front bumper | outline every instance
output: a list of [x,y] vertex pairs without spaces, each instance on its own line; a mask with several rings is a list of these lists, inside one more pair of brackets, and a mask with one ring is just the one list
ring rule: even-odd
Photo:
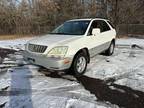
[[[48,69],[55,70],[62,70],[69,69],[71,65],[72,61],[72,58],[67,58],[59,59],[47,57],[46,55],[40,54],[31,53],[27,51],[24,51],[23,54],[24,59],[29,62],[33,64],[39,65],[44,67]],[[69,61],[70,62],[65,62],[65,61]]]

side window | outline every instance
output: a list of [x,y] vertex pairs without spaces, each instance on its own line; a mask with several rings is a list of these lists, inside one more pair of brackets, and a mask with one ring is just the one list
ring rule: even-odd
[[109,31],[110,29],[109,25],[104,21],[101,21],[101,32]]
[[88,34],[89,35],[87,36],[92,35],[92,29],[95,28],[99,28],[101,32],[109,31],[110,29],[109,25],[104,21],[102,20],[97,20],[93,21],[89,30]]
[[98,28],[98,22],[97,21],[93,21],[89,30],[88,34],[88,36],[93,34],[92,33],[93,28]]

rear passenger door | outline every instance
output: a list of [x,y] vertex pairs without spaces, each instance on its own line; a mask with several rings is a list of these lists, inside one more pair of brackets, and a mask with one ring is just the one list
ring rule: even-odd
[[101,36],[104,44],[108,43],[109,41],[110,43],[113,37],[113,33],[112,35],[113,32],[112,29],[108,24],[106,21],[102,20],[100,21],[98,22],[100,22]]

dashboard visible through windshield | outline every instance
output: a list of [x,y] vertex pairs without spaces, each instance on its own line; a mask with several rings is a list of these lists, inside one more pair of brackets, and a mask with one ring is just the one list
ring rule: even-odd
[[80,21],[70,21],[66,22],[58,27],[49,34],[55,34],[70,35],[84,35],[90,22],[89,20],[82,20]]

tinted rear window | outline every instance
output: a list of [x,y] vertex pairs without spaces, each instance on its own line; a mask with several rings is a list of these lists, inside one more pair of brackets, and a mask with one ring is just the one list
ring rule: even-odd
[[114,28],[114,26],[110,21],[106,21],[112,26],[110,27]]

